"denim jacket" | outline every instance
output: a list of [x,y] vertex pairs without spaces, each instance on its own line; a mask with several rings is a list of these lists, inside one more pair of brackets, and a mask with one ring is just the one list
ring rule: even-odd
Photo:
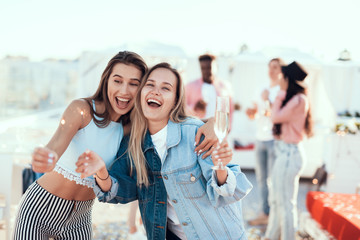
[[110,191],[104,192],[96,185],[94,189],[99,201],[114,203],[126,203],[139,199],[139,207],[146,231],[148,239],[165,239],[167,223],[167,196],[171,200],[184,232],[188,239],[247,239],[244,230],[240,200],[250,192],[252,185],[241,171],[239,165],[227,164],[228,175],[226,183],[218,187],[215,171],[211,169],[213,164],[210,156],[203,160],[194,151],[194,143],[197,130],[203,123],[198,120],[190,118],[181,123],[168,122],[168,131],[166,143],[167,149],[163,165],[151,140],[149,131],[146,135],[143,147],[144,154],[148,165],[149,187],[136,185],[136,172],[130,173],[130,162],[127,151],[129,137],[124,137],[119,150],[117,159],[110,169],[110,175],[113,181]]

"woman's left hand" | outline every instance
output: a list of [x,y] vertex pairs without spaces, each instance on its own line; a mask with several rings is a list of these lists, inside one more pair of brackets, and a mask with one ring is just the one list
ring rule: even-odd
[[[214,118],[210,118],[204,125],[199,128],[197,133],[195,137],[195,147],[196,145],[195,152],[198,154],[205,153],[202,157],[202,159],[204,159],[212,154],[212,153],[215,149],[216,144],[218,143],[218,139],[214,131],[214,125],[215,121]],[[201,143],[202,144],[199,144],[202,134],[205,137]]]
[[221,160],[224,167],[231,162],[233,153],[231,148],[230,148],[228,143],[226,139],[221,143],[221,145],[216,148],[215,151],[213,151],[211,155],[212,157],[213,164],[216,166],[217,165],[219,160]]
[[76,164],[77,167],[75,171],[78,173],[81,173],[81,178],[85,178],[95,174],[100,171],[107,168],[102,158],[99,155],[92,151],[87,150],[87,151],[80,155]]

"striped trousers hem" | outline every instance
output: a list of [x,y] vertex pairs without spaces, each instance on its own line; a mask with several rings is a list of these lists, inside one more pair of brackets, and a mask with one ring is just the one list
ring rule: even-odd
[[82,201],[68,200],[60,198],[48,192],[38,184],[35,181],[27,190],[23,196],[19,206],[14,228],[13,239],[16,240],[43,240],[51,238],[55,240],[92,240],[92,234],[91,213],[94,200]]

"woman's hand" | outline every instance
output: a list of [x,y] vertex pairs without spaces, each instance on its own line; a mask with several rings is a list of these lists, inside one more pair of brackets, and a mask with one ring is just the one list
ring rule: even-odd
[[257,115],[258,108],[256,103],[253,103],[253,108],[247,108],[246,111],[246,115],[248,116],[250,120],[254,120],[256,117],[256,113]]
[[76,167],[76,172],[81,173],[81,178],[85,178],[95,174],[101,171],[102,169],[102,171],[106,170],[106,166],[102,158],[96,153],[92,151],[87,150],[87,151],[80,155],[77,162],[76,163],[77,169]]
[[265,89],[264,89],[261,94],[261,97],[263,101],[265,101],[269,100],[269,90]]
[[[217,136],[215,135],[214,128],[214,124],[215,122],[214,118],[210,118],[204,125],[199,128],[197,133],[195,137],[195,147],[196,145],[195,152],[198,154],[205,153],[202,157],[202,159],[204,159],[209,156],[210,156],[214,149],[215,149],[215,145],[217,144],[218,140]],[[201,143],[202,144],[199,144],[202,134],[205,137]]]
[[[227,141],[225,139],[221,144],[221,145],[217,147],[215,151],[213,151],[212,156],[212,160],[214,165],[217,166],[219,161],[221,160],[222,164],[224,167],[231,162],[233,153],[232,154],[232,150],[229,146]],[[227,178],[227,170],[225,169],[223,170],[216,170],[216,172],[218,183],[219,186],[223,185],[226,182]]]
[[34,149],[34,151],[32,155],[32,167],[33,171],[41,173],[49,172],[52,171],[55,166],[58,159],[58,156],[56,152],[48,148],[44,147],[39,147]]
[[217,165],[219,160],[221,160],[224,167],[231,162],[233,153],[231,148],[230,148],[228,143],[227,140],[224,140],[220,146],[218,144],[218,147],[212,152],[211,157],[212,155],[212,160],[215,166]]

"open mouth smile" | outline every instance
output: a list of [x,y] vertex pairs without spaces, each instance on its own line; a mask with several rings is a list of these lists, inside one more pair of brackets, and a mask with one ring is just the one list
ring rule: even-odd
[[129,104],[131,99],[119,97],[115,97],[117,107],[121,109],[123,109],[127,108]]
[[155,99],[151,98],[147,100],[147,104],[151,107],[153,107],[157,108],[162,106],[162,103],[159,101]]

